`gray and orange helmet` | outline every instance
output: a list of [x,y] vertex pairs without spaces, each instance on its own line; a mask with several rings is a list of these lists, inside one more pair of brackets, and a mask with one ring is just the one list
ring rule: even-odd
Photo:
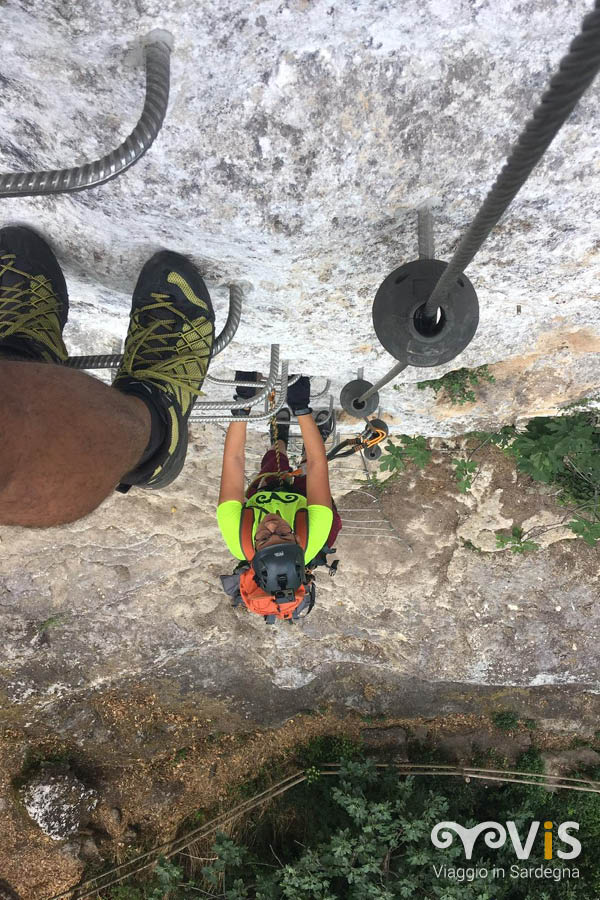
[[245,557],[251,564],[257,585],[265,592],[276,596],[281,593],[294,592],[307,580],[304,560],[306,547],[308,542],[308,512],[305,508],[297,511],[293,529],[299,542],[293,544],[284,542],[266,547],[257,551],[252,540],[252,532],[254,524],[254,508],[246,507],[242,512],[240,527],[240,544]]

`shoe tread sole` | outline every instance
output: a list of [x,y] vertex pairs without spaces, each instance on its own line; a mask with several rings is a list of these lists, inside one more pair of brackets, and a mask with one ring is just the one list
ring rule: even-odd
[[14,225],[0,229],[0,255],[7,252],[16,254],[15,266],[23,271],[32,270],[29,274],[33,275],[42,274],[49,279],[59,300],[59,320],[62,328],[68,319],[69,302],[67,286],[61,267],[55,254],[48,242],[36,231],[28,226]]
[[[175,297],[175,307],[191,318],[203,317],[214,322],[215,315],[208,289],[196,265],[186,257],[173,251],[164,250],[156,253],[145,263],[141,271],[133,293],[132,310],[141,309],[155,301],[150,294],[169,294]],[[206,305],[207,309],[197,305],[186,298],[184,291],[178,284],[168,281],[168,275],[170,271],[174,272],[188,284],[192,292]]]

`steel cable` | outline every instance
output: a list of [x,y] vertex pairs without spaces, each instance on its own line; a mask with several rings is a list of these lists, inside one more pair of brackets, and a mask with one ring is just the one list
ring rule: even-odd
[[[140,855],[74,887],[52,896],[47,900],[82,900],[94,896],[150,867],[157,861],[157,854],[163,850],[166,859],[188,848],[191,842],[207,836],[222,826],[249,812],[263,803],[306,781],[306,772],[295,772],[274,785],[201,826],[198,826],[181,837],[158,845]],[[376,769],[397,769],[399,776],[462,777],[468,782],[472,779],[486,780],[592,793],[600,793],[600,783],[591,779],[582,779],[555,775],[507,770],[415,764],[407,763],[376,763]],[[321,763],[320,776],[334,776],[340,774],[340,763]],[[130,871],[123,871],[143,860],[148,860]],[[122,873],[117,878],[107,882],[105,880],[118,872]],[[105,884],[97,884],[104,879]]]
[[600,68],[600,0],[595,0],[595,9],[584,18],[581,32],[572,42],[568,53],[560,62],[559,70],[550,81],[550,85],[514,147],[507,161],[425,305],[424,315],[435,321],[438,307],[447,304],[455,280],[463,273],[527,179],[583,94],[591,84]]

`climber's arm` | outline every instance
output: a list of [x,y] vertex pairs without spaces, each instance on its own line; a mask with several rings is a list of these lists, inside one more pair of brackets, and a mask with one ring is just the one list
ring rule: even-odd
[[306,473],[307,505],[319,505],[332,508],[331,491],[329,481],[328,465],[324,443],[317,426],[311,414],[297,416],[305,448],[306,460]]
[[246,422],[231,422],[226,435],[224,448],[222,469],[220,491],[218,503],[220,504],[226,501],[235,500],[244,503],[245,499],[245,487],[244,483],[245,465]]

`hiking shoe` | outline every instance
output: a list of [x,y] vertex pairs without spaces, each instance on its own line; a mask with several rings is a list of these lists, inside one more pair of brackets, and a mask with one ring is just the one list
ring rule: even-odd
[[67,320],[69,303],[66,283],[56,256],[45,240],[35,231],[25,226],[10,226],[0,229],[0,356],[14,354],[18,357],[47,362],[63,364],[68,355],[62,336],[62,331]]
[[208,290],[195,264],[183,255],[167,250],[156,253],[144,266],[134,289],[129,328],[124,347],[123,359],[112,386],[123,392],[140,397],[160,414],[165,424],[165,439],[151,458],[123,477],[119,490],[124,491],[131,485],[155,489],[168,485],[180,474],[186,457],[188,442],[188,420],[196,398],[200,394],[211,356],[214,339],[214,312]]

